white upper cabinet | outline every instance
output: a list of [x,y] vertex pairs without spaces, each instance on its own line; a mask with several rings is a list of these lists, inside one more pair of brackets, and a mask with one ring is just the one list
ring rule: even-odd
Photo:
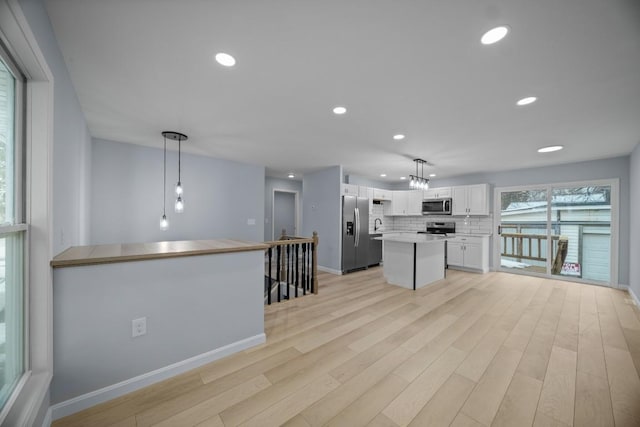
[[392,199],[391,203],[384,203],[384,214],[388,216],[406,216],[410,215],[415,216],[421,215],[423,195],[422,190],[413,190],[409,191],[392,191]]
[[364,186],[359,186],[358,196],[361,197],[365,197],[371,199],[373,199],[373,188],[368,187]]
[[373,190],[373,199],[377,200],[381,200],[392,201],[392,195],[393,191],[389,190],[386,190],[375,188]]
[[424,191],[424,199],[432,199],[447,198],[452,197],[452,191],[451,187],[441,187],[439,188],[430,188]]
[[352,184],[347,184],[343,183],[342,185],[341,183],[341,195],[345,195],[358,196],[359,194],[359,190],[358,185]]
[[489,184],[477,184],[475,185],[461,186],[453,187],[451,192],[453,201],[452,215],[489,215]]

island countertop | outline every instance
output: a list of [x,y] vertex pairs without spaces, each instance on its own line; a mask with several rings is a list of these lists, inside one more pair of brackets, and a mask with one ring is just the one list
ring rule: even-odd
[[54,268],[125,262],[179,257],[249,251],[266,250],[269,246],[262,243],[231,239],[216,239],[213,240],[171,241],[147,243],[114,244],[71,247],[55,256],[50,264]]

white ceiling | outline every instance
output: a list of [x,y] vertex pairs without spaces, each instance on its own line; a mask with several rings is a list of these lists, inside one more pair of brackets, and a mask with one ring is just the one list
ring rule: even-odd
[[[640,140],[640,2],[636,0],[422,0],[271,0],[179,0],[93,1],[83,0],[47,0],[48,12],[93,137],[161,148],[163,129],[184,132],[190,137],[184,151],[267,166],[268,175],[285,176],[290,170],[298,174],[341,163],[345,172],[377,179],[382,172],[393,182],[414,171],[413,157],[421,157],[436,165],[424,171],[443,177],[466,173],[512,169],[627,155]],[[479,44],[482,32],[502,23],[512,27],[506,39],[490,47]],[[218,51],[233,54],[238,62],[232,69],[219,66],[213,58]],[[559,153],[537,154],[536,148],[556,143],[566,147]],[[515,107],[516,100],[529,95],[538,96],[538,102],[526,107]],[[335,116],[331,110],[338,104],[349,108],[345,116]],[[391,139],[396,132],[408,135],[402,143]]]

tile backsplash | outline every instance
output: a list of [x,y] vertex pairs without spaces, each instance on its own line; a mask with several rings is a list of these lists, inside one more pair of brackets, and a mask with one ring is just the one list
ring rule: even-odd
[[445,221],[450,222],[452,221],[456,223],[456,233],[471,233],[493,234],[493,215],[480,217],[471,217],[467,218],[463,217],[439,216],[437,217],[421,216],[409,216],[405,217],[397,216],[396,217],[386,216],[382,218],[384,225],[384,230],[413,231],[421,231],[426,229],[426,222],[440,222]]
[[390,226],[393,220],[393,217],[385,217],[383,211],[383,204],[376,204],[370,202],[369,225],[369,232],[374,234],[374,223],[376,218],[380,218],[382,221],[383,230],[386,229],[391,229]]

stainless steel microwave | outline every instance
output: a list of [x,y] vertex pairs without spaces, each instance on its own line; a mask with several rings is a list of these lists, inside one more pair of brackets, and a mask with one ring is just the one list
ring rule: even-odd
[[422,201],[422,215],[452,215],[452,198],[440,198],[438,199],[430,199]]

